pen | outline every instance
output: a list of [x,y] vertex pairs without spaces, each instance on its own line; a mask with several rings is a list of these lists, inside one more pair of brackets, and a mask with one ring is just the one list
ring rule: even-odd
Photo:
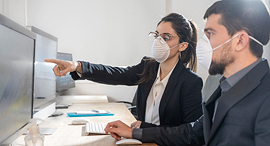
[[94,110],[91,111],[99,113],[99,111],[97,110],[92,109]]

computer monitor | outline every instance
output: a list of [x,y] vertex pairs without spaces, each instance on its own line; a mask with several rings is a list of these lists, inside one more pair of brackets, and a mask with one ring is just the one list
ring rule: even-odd
[[24,132],[25,132],[30,125],[29,121],[32,117],[32,113],[33,109],[32,105],[33,99],[33,89],[34,67],[34,58],[35,38],[35,34],[28,30],[24,27],[12,21],[8,18],[0,14],[0,68],[0,110],[0,145],[5,145],[9,144]]
[[54,64],[50,63],[44,62],[44,59],[56,59],[57,53],[57,42],[58,42],[56,37],[51,35],[40,29],[33,26],[28,26],[29,29],[36,34],[35,53],[35,66],[34,87],[34,113],[33,118],[45,119],[49,116],[55,112],[55,108],[56,102],[55,100],[56,96],[56,79],[55,75],[53,71]]
[[[68,73],[66,76],[58,77],[56,77],[56,88],[57,92],[60,92],[68,89],[73,88],[75,87],[75,83],[74,81]],[[57,59],[61,60],[72,61],[73,61],[72,56],[72,54],[70,53],[57,52]]]

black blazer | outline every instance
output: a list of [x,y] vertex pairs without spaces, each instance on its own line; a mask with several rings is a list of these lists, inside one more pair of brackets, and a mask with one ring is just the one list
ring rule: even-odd
[[[160,125],[174,126],[179,125],[183,123],[188,123],[194,121],[202,115],[201,101],[202,101],[201,93],[202,85],[202,79],[195,74],[189,69],[185,68],[182,62],[179,61],[173,71],[169,79],[160,102],[159,112],[160,120]],[[86,79],[101,83],[115,85],[136,85],[140,78],[139,74],[143,72],[145,65],[150,61],[146,61],[144,57],[138,65],[132,66],[125,68],[107,66],[99,64],[93,64],[86,62],[81,61],[83,70],[83,73],[81,78],[74,72],[71,74],[74,79]],[[157,73],[158,69],[158,62],[156,62],[157,66],[154,73],[154,77],[147,83],[143,83],[138,85],[137,96],[137,111],[138,117],[142,122],[141,127],[146,127],[157,126],[152,124],[144,122],[145,120],[145,114],[147,97],[156,78]]]
[[[207,102],[203,104],[204,117],[203,116],[193,124],[184,124],[180,126],[171,128],[170,127],[164,128],[161,127],[157,128],[149,128],[143,129],[143,135],[142,142],[155,142],[161,145],[187,145],[185,144],[200,145],[206,143],[206,146],[270,146],[270,89],[269,91],[270,83],[270,79],[269,66],[266,59],[256,66],[239,81],[228,91],[222,95],[220,94],[221,90],[219,86],[215,92],[214,92]],[[212,124],[212,119],[214,111],[215,102],[218,97],[220,97],[218,106],[214,122]]]

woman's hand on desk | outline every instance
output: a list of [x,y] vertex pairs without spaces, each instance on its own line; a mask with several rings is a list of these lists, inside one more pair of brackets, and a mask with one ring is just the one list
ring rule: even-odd
[[112,137],[116,139],[117,140],[121,140],[121,137],[124,137],[130,139],[132,138],[132,131],[133,129],[129,127],[129,126],[118,120],[118,121],[111,122],[107,124],[106,128],[103,130],[107,133],[110,133]]
[[53,69],[53,70],[55,74],[55,75],[60,77],[63,76],[67,76],[65,75],[69,72],[77,71],[81,73],[82,73],[82,69],[80,63],[75,61],[68,61],[53,59],[46,59],[43,61],[48,62],[54,63],[56,64]]
[[140,128],[140,126],[142,122],[141,121],[137,121],[133,123],[132,122],[131,127],[132,129],[136,128]]

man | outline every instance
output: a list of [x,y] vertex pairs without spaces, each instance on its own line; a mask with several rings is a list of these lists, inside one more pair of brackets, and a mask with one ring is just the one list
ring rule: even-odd
[[[260,0],[224,0],[215,2],[206,12],[203,18],[207,20],[204,30],[206,36],[204,37],[205,41],[198,42],[197,50],[198,56],[204,56],[202,60],[198,59],[201,64],[208,63],[210,75],[219,74],[223,74],[219,86],[206,103],[203,104],[204,115],[194,123],[181,125],[177,127],[159,127],[140,129],[133,129],[119,121],[109,123],[105,129],[106,132],[110,132],[111,136],[118,140],[122,137],[138,139],[144,142],[154,142],[160,145],[198,145],[217,146],[221,145],[231,146],[235,145],[240,146],[256,145],[261,146],[270,146],[270,89],[270,75],[267,60],[261,58],[263,51],[263,45],[267,44],[269,40],[270,28],[270,20],[269,13],[265,5]],[[204,58],[210,55],[210,61]]]

